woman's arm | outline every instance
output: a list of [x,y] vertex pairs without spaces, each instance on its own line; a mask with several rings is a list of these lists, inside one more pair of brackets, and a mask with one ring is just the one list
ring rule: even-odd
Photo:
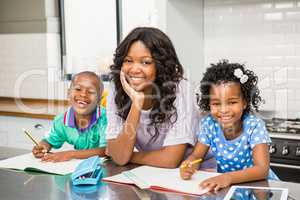
[[211,190],[218,190],[225,187],[230,186],[228,185],[239,183],[259,180],[266,179],[268,175],[270,159],[269,156],[268,148],[267,144],[258,144],[254,147],[252,156],[253,160],[253,167],[246,168],[246,169],[233,172],[229,172],[222,174],[222,175],[210,178],[204,181],[199,185],[202,187],[207,187]]
[[120,77],[121,83],[124,90],[131,100],[131,107],[122,129],[122,130],[115,139],[111,139],[107,141],[108,155],[112,157],[115,162],[120,165],[124,165],[128,163],[132,155],[134,147],[136,140],[136,131],[139,123],[140,117],[140,111],[143,106],[145,98],[144,93],[135,91],[129,84],[126,79],[123,71],[120,71]]
[[101,148],[97,148],[80,150],[72,150],[59,152],[53,153],[48,153],[44,155],[41,160],[43,161],[50,162],[58,162],[65,161],[73,159],[82,159],[89,158],[89,157],[97,155],[102,157],[105,156],[105,147]]
[[130,161],[130,162],[138,164],[155,166],[157,167],[172,168],[176,168],[180,163],[183,158],[187,145],[188,144],[177,144],[179,145],[166,146],[159,150],[147,152],[134,152]]
[[108,153],[116,163],[120,165],[124,165],[128,163],[132,155],[134,146],[136,141],[136,130],[139,123],[140,113],[139,108],[134,104],[132,104],[132,105],[126,120],[123,126],[123,128],[121,132],[117,137],[118,138],[108,140],[107,143]]

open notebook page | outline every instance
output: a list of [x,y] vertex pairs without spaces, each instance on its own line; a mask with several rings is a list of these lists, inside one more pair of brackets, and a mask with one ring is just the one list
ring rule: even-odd
[[208,172],[202,171],[198,171],[192,176],[191,180],[185,180],[181,179],[179,171],[179,168],[175,169],[158,168],[147,166],[142,166],[144,167],[139,167],[132,170],[130,171],[133,173],[137,176],[140,177],[151,185],[151,188],[156,189],[164,189],[176,192],[201,195],[207,192],[207,190],[204,190],[199,187],[199,183],[204,180],[210,177],[216,176],[219,174],[217,173]]
[[179,173],[179,168],[175,169],[158,168],[149,166],[143,166],[130,170],[130,173],[135,174],[130,179],[123,174],[122,173],[114,176],[103,178],[104,181],[120,183],[129,184],[136,184],[134,180],[134,176],[138,177],[139,181],[143,181],[146,183],[143,185],[149,185],[149,188],[181,193],[200,195],[205,193],[208,191],[199,188],[199,183],[204,180],[210,177],[217,176],[219,173],[201,171],[197,171],[193,176],[191,180],[182,180]]
[[5,168],[23,170],[28,170],[39,171],[56,174],[63,175],[65,175],[73,172],[78,164],[83,160],[78,159],[74,159],[69,161],[53,163],[51,162],[43,162],[39,159],[36,159],[32,154],[32,153],[22,155],[3,160],[0,161],[0,168]]

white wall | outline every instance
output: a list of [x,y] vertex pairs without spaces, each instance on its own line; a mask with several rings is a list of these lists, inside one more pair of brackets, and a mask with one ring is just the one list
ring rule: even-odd
[[84,70],[89,70],[99,72],[101,67],[106,67],[111,62],[116,45],[117,38],[116,33],[116,8],[115,1],[83,0],[65,0],[66,40],[67,61],[66,68],[66,73],[75,73]]
[[203,69],[204,58],[203,45],[204,47],[203,38],[203,0],[190,0],[186,1],[178,0],[170,0],[167,2],[166,13],[167,14],[166,21],[166,31],[173,43],[177,52],[180,61],[184,68],[185,72],[185,77],[187,78],[196,84],[201,79],[204,68]]
[[245,0],[241,1],[237,0],[206,0],[204,6],[204,37],[205,47],[204,52],[205,62],[205,66],[222,58],[226,58],[233,62],[240,62],[245,63],[248,67],[256,72],[259,77],[259,85],[262,90],[266,103],[262,109],[277,111],[276,117],[290,117],[292,118],[300,116],[300,26],[300,2],[283,0],[274,1],[270,0],[261,1]]
[[[277,110],[277,116],[284,117],[300,117],[300,85],[299,81],[300,71],[300,2],[293,0],[262,0],[190,0],[186,1],[174,0],[146,0],[142,2],[137,0],[130,1],[123,1],[124,34],[128,33],[133,27],[141,25],[150,25],[158,27],[167,33],[172,40],[189,79],[196,81],[202,79],[202,73],[211,62],[216,62],[222,58],[226,58],[233,62],[243,62],[257,73],[260,79],[259,84],[267,104],[262,109],[271,110]],[[59,81],[60,67],[60,52],[57,16],[55,9],[55,0],[45,0],[46,13],[45,18],[47,26],[46,32],[24,33],[0,33],[0,96],[16,96],[38,98],[64,98],[66,86],[64,82]],[[110,61],[113,47],[107,45],[114,43],[108,38],[115,38],[114,24],[104,25],[103,21],[115,20],[114,15],[107,13],[110,9],[98,8],[99,13],[91,12],[87,16],[77,19],[78,15],[74,13],[77,26],[69,29],[73,40],[71,44],[82,45],[79,49],[73,51],[68,69],[76,71],[84,66],[99,67],[106,65]],[[89,37],[84,40],[78,39],[81,28],[88,24],[93,24],[92,29],[86,28],[90,33]],[[24,22],[27,28],[29,24],[36,24],[40,20],[33,20],[31,14]],[[72,0],[78,12],[83,12],[78,4],[79,0]],[[100,13],[106,14],[105,19],[94,16]],[[100,39],[104,38],[104,42],[94,42],[98,35]],[[17,18],[6,23],[17,23]],[[97,55],[89,50],[99,51]],[[15,91],[15,87],[22,88]],[[8,14],[2,13],[4,17]],[[6,3],[12,2],[7,0]]]
[[122,9],[122,38],[126,37],[126,36],[130,31],[136,27],[141,26],[148,26],[157,27],[165,31],[166,2],[166,0],[142,0],[144,1],[136,0],[131,0],[129,1],[123,0],[121,5]]
[[185,70],[185,77],[193,81],[198,81],[203,71],[203,0],[190,0],[186,1],[178,0],[146,0],[142,1],[138,0],[132,0],[128,1],[123,1],[122,8],[123,38],[134,28],[138,26],[150,26],[159,28],[167,34],[172,41],[178,55],[179,59]]

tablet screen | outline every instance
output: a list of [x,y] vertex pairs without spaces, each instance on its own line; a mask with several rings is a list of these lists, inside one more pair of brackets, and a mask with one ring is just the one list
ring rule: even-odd
[[254,187],[240,186],[232,186],[230,190],[228,192],[224,200],[287,200],[288,190],[284,188],[258,187]]

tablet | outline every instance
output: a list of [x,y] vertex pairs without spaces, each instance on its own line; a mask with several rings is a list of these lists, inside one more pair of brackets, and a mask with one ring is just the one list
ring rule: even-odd
[[284,188],[265,187],[261,187],[241,186],[232,186],[226,195],[224,199],[225,200],[287,200],[288,194],[288,189]]

